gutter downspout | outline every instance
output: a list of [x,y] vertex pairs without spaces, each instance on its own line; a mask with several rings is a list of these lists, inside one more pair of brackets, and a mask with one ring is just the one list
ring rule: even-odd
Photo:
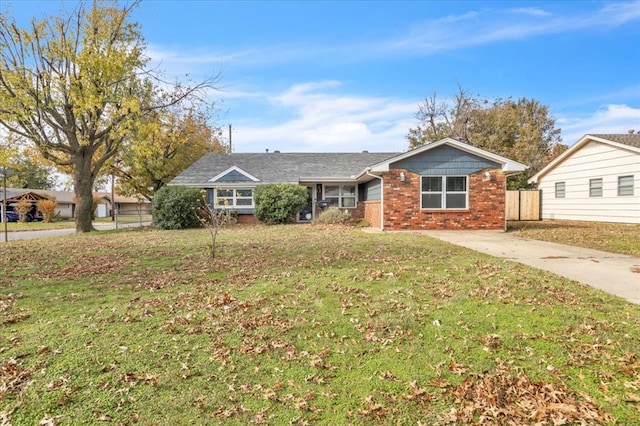
[[380,176],[375,175],[370,173],[371,167],[369,167],[366,171],[366,175],[379,179],[380,179],[381,186],[380,207],[380,230],[384,232],[384,179]]

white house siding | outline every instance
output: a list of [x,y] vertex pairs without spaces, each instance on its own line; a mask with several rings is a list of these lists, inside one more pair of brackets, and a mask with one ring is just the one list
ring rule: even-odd
[[108,216],[107,211],[107,204],[103,203],[99,203],[98,205],[97,203],[96,216],[96,217],[101,218],[107,217]]
[[56,213],[62,218],[68,219],[73,217],[73,205],[69,203],[61,203],[59,202],[56,208]]
[[[571,220],[630,223],[640,223],[640,154],[595,141],[590,141],[541,178],[538,187],[542,192],[542,219]],[[634,175],[634,196],[618,196],[618,176]],[[602,178],[602,197],[589,197],[590,179]],[[565,182],[565,198],[555,198],[555,182]]]

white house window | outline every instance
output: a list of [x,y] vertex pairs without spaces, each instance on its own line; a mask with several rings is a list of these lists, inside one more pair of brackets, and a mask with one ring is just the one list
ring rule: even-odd
[[253,189],[245,188],[220,188],[216,190],[215,206],[219,207],[226,208],[253,208]]
[[628,176],[618,176],[618,196],[634,196],[634,178],[633,174]]
[[556,182],[555,185],[555,198],[565,198],[565,182]]
[[466,176],[423,176],[421,179],[421,209],[467,209],[468,189],[467,185],[468,181]]
[[324,185],[324,198],[328,203],[328,205],[343,208],[352,208],[356,207],[356,185]]
[[590,179],[589,184],[589,196],[592,197],[602,197],[603,182],[602,178],[596,178],[594,179]]

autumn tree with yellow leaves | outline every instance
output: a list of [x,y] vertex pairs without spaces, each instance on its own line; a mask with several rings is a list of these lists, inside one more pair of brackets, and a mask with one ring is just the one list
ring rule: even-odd
[[199,83],[187,85],[166,83],[162,76],[148,66],[149,60],[145,55],[145,42],[138,24],[131,20],[132,11],[140,4],[137,0],[121,5],[117,2],[81,1],[70,13],[33,19],[27,28],[20,28],[8,13],[0,14],[0,124],[13,135],[36,147],[44,158],[72,174],[76,199],[76,232],[92,232],[92,188],[104,165],[119,153],[124,142],[141,119],[199,94],[202,89],[212,87],[216,79],[212,78]]
[[113,163],[115,174],[119,177],[117,187],[119,193],[127,195],[140,195],[151,201],[156,192],[206,153],[221,153],[227,151],[227,147],[221,143],[219,129],[210,125],[208,113],[194,109],[171,108],[163,111],[156,111],[138,122],[130,137],[124,141],[122,150]]

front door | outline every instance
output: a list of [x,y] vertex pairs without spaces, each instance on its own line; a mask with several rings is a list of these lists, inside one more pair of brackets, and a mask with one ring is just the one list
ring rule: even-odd
[[299,213],[297,218],[299,222],[310,222],[313,218],[313,190],[311,187],[307,187],[307,203],[300,213]]

